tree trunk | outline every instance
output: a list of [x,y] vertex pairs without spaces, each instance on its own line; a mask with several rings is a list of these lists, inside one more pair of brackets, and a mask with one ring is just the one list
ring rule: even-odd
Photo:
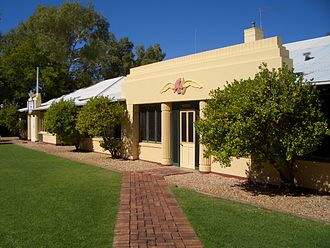
[[294,178],[293,173],[288,170],[287,172],[283,172],[281,169],[277,169],[278,172],[280,176],[280,178],[284,186],[290,187],[294,187]]
[[283,186],[291,188],[295,186],[294,183],[294,178],[293,165],[293,161],[288,161],[282,162],[280,165],[279,163],[274,161],[270,161],[270,162],[277,171],[279,175]]

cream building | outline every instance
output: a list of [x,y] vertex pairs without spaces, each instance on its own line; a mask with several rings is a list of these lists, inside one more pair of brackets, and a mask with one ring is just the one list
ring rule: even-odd
[[[105,87],[93,86],[80,90],[64,97],[66,99],[74,99],[83,105],[91,96],[105,95],[110,96],[112,91],[116,91],[116,100],[125,101],[129,117],[129,121],[122,130],[122,137],[126,142],[126,153],[130,159],[139,159],[155,162],[165,166],[177,166],[183,168],[197,170],[203,173],[212,172],[235,177],[246,178],[249,170],[250,158],[237,159],[233,158],[231,167],[223,168],[216,162],[203,156],[205,147],[199,143],[199,139],[194,127],[195,120],[203,117],[203,110],[207,104],[210,91],[219,87],[223,88],[227,83],[237,79],[253,78],[259,70],[259,66],[263,63],[267,63],[268,68],[279,68],[285,64],[292,68],[294,61],[290,57],[288,48],[298,57],[302,59],[310,55],[298,56],[301,51],[305,49],[306,45],[290,43],[284,47],[280,37],[263,38],[263,30],[254,27],[244,30],[244,43],[151,64],[131,69],[129,75],[101,85]],[[325,190],[330,190],[330,167],[328,163],[303,161],[296,180],[298,185]],[[48,108],[53,100],[42,105],[38,97],[29,100],[35,100],[34,110],[29,116],[29,123],[39,123],[40,128],[42,121],[42,112]],[[33,142],[38,140],[57,144],[56,138],[44,131],[30,125],[29,137]],[[82,143],[87,149],[102,152],[98,144],[98,138],[91,140],[86,140]],[[330,38],[323,37],[327,39],[320,41],[315,41],[309,50],[313,50],[312,54],[317,52],[312,49],[323,44],[330,49]],[[304,68],[305,64],[298,59],[297,69],[307,71],[311,64]],[[270,169],[262,176],[266,179],[275,173]],[[324,84],[324,80],[320,80],[319,84]],[[93,94],[87,94],[94,88]],[[325,75],[330,75],[328,70]],[[309,177],[312,172],[313,178]]]
[[133,147],[131,157],[133,159],[140,159],[157,162],[163,165],[173,165],[185,168],[198,170],[202,172],[215,172],[228,174],[240,177],[245,177],[246,164],[249,159],[233,160],[231,168],[223,168],[209,159],[203,158],[204,147],[200,145],[194,127],[194,121],[199,118],[203,118],[202,113],[203,109],[206,105],[211,90],[225,85],[235,79],[246,79],[256,74],[261,63],[267,63],[268,67],[273,68],[281,67],[285,64],[292,68],[292,61],[289,57],[289,51],[283,46],[280,37],[275,37],[264,39],[262,30],[253,27],[244,31],[244,43],[232,46],[204,52],[131,69],[123,85],[123,96],[126,100],[127,109],[130,115],[133,130],[131,138]]

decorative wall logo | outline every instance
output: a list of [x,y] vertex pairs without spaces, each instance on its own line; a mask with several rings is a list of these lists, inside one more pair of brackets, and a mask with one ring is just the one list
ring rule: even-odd
[[162,89],[160,93],[162,94],[170,89],[175,93],[183,95],[185,94],[187,88],[190,87],[201,89],[202,87],[201,85],[191,80],[184,80],[184,78],[178,78],[175,83],[167,83]]

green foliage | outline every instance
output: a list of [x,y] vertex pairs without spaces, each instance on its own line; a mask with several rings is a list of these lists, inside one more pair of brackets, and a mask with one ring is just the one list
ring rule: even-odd
[[88,49],[93,49],[93,52],[97,52],[96,46],[101,44],[109,39],[108,24],[103,16],[99,15],[90,5],[87,7],[83,7],[79,2],[64,2],[58,9],[54,6],[49,7],[39,6],[36,11],[28,20],[25,24],[29,33],[36,35],[36,39],[35,40],[39,47],[47,53],[52,60],[58,62],[71,68],[76,62],[79,63],[83,59],[89,56],[97,57],[97,53],[92,56]]
[[2,107],[4,108],[0,108],[0,126],[4,126],[8,128],[8,129],[12,134],[17,135],[19,131],[19,126],[17,121],[18,117],[17,107],[13,105],[6,105]]
[[120,138],[116,137],[116,132],[118,128],[121,124],[124,119],[125,115],[125,110],[123,106],[118,102],[114,102],[108,98],[104,97],[97,97],[99,98],[94,98],[89,101],[84,105],[79,113],[77,121],[77,128],[81,134],[86,134],[92,136],[98,136],[103,138],[103,142],[101,144],[102,147],[110,152],[113,157],[118,157],[120,148]]
[[27,136],[27,125],[26,118],[27,118],[25,115],[24,119],[22,118],[19,119],[17,125],[18,130],[19,134],[19,136],[21,139],[25,139],[29,138]]
[[134,58],[133,50],[134,44],[130,42],[128,38],[123,38],[118,41],[114,39],[110,42],[109,42],[107,51],[102,58],[101,65],[102,70],[102,74],[106,78],[112,78],[129,74],[129,69],[133,67],[135,63]]
[[228,85],[223,89],[219,88],[210,92],[211,97],[204,112],[206,118],[195,123],[197,131],[201,136],[201,143],[207,146],[206,156],[212,156],[226,166],[230,166],[230,157],[237,157],[252,156],[254,163],[262,167],[265,161],[270,162],[278,172],[283,182],[293,185],[295,161],[298,157],[313,152],[321,142],[327,130],[327,123],[320,110],[320,102],[317,89],[308,82],[304,82],[302,77],[297,76],[286,67],[275,70],[270,70],[263,64],[254,79],[235,81]]
[[101,15],[94,10],[91,4],[85,6],[77,2],[64,2],[60,7],[50,6],[38,6],[35,12],[26,22],[22,23],[15,29],[5,34],[0,36],[0,103],[18,104],[20,108],[26,105],[27,93],[35,88],[36,66],[40,67],[40,81],[43,102],[89,85],[94,81],[126,75],[129,73],[129,69],[137,65],[150,63],[162,60],[165,55],[158,44],[149,48],[145,52],[143,47],[143,56],[133,54],[134,44],[128,38],[116,39],[115,35],[109,31],[109,22]]
[[46,53],[51,63],[59,64],[61,67],[65,68],[69,78],[73,79],[71,83],[71,90],[90,85],[92,79],[99,79],[98,70],[98,61],[102,57],[106,50],[106,44],[110,41],[113,36],[108,30],[109,24],[104,17],[96,12],[90,4],[86,8],[77,2],[65,2],[58,9],[54,6],[49,7],[39,6],[34,14],[28,20],[24,25],[28,36],[33,37],[37,47]]
[[75,105],[73,101],[67,101],[61,100],[61,101],[53,103],[50,107],[46,112],[44,118],[44,123],[45,129],[49,132],[58,136],[60,140],[67,144],[71,144],[75,145],[77,150],[79,147],[79,142],[81,137],[80,133],[76,130],[76,121],[78,113],[78,109]]
[[141,45],[136,47],[136,53],[137,57],[136,62],[136,66],[144,65],[152,63],[161,61],[165,58],[166,54],[162,52],[162,49],[161,49],[159,44],[157,42],[154,46],[150,46],[146,51],[143,45]]

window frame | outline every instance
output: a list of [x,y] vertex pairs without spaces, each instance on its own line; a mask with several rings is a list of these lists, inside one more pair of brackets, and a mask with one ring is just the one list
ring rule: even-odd
[[[161,105],[159,104],[150,104],[148,105],[140,105],[139,108],[139,142],[161,143]],[[151,119],[152,117],[153,119],[152,123],[150,123]],[[150,126],[153,126],[152,130],[151,131]]]

